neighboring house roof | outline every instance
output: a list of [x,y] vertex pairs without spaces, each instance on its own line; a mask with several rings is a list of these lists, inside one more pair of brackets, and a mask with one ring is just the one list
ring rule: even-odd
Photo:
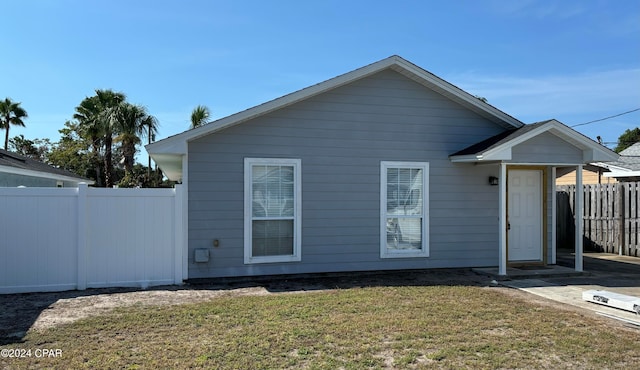
[[8,151],[0,149],[0,173],[7,173],[28,176],[68,181],[93,183],[93,181],[79,176],[69,171],[51,166],[42,162]]
[[485,118],[505,128],[510,129],[523,127],[524,123],[502,111],[408,61],[395,55],[366,66],[306,88],[246,110],[145,146],[146,150],[161,168],[167,177],[175,181],[182,177],[182,156],[186,154],[188,142],[231,126],[236,125],[257,117],[345,85],[387,69],[391,69],[456,102]]
[[462,150],[452,154],[449,158],[454,162],[504,161],[511,160],[512,148],[517,145],[533,138],[545,132],[549,132],[559,137],[580,149],[585,153],[584,162],[599,161],[613,161],[617,159],[618,155],[614,152],[589,138],[583,135],[554,119],[527,125],[501,133]]
[[621,151],[619,154],[620,155],[618,160],[606,163],[596,163],[595,165],[609,169],[610,172],[604,174],[605,177],[625,178],[640,178],[640,143],[636,143],[631,146]]

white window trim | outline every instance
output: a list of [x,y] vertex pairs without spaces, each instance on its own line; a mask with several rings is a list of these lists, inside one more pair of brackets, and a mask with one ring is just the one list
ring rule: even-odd
[[[296,262],[301,261],[301,222],[302,218],[301,163],[301,159],[273,158],[245,158],[244,163],[244,264],[290,262]],[[252,254],[252,208],[253,204],[252,199],[252,166],[257,164],[262,165],[285,165],[294,167],[294,195],[295,193],[293,253],[292,255],[272,256],[265,256],[253,257]]]
[[[399,258],[422,257],[429,257],[429,162],[409,162],[381,161],[380,184],[380,258]],[[422,239],[422,249],[417,251],[415,250],[387,250],[387,243],[387,168],[417,168],[422,169],[423,179],[423,197],[422,212],[423,216],[422,221],[422,228],[423,232]]]

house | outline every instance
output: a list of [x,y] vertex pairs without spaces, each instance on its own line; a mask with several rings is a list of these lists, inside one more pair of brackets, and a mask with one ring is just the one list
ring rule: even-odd
[[[400,57],[393,56],[197,128],[147,145],[147,151],[170,179],[182,181],[186,189],[185,212],[188,278],[195,278],[351,271],[498,266],[499,273],[505,276],[507,266],[555,264],[555,172],[564,166],[580,170],[585,163],[617,160],[617,154],[555,120],[528,125]],[[582,238],[576,238],[576,270],[582,270]]]
[[79,182],[92,183],[92,181],[78,176],[69,171],[57,168],[30,158],[15,153],[0,149],[0,187],[16,187],[20,186],[33,187],[78,187]]
[[[611,172],[605,163],[590,163],[592,164],[587,164],[583,167],[582,174],[583,184],[587,185],[598,184],[613,184],[619,182],[614,178],[605,176],[605,173]],[[574,185],[576,182],[576,171],[574,168],[566,167],[557,170],[556,185]]]
[[[615,161],[604,163],[592,163],[588,164],[583,167],[583,184],[611,184],[621,182],[635,182],[640,181],[640,143],[636,143],[618,153],[620,158]],[[575,184],[575,170],[570,168],[566,168],[557,173],[558,177],[556,181],[556,185],[570,185]]]
[[623,150],[619,154],[619,159],[612,162],[597,164],[604,167],[609,171],[604,174],[605,178],[617,180],[619,182],[635,182],[640,181],[640,143],[636,143]]

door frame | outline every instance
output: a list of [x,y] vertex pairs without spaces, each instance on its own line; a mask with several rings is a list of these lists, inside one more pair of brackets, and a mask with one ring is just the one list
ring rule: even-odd
[[[526,170],[537,170],[541,171],[542,177],[541,191],[542,193],[541,200],[542,204],[539,206],[542,208],[541,217],[541,225],[542,257],[541,261],[521,261],[509,262],[509,233],[507,228],[506,233],[506,257],[507,267],[534,266],[547,266],[548,242],[548,231],[547,233],[548,223],[547,197],[548,189],[548,166],[524,165],[520,166],[514,165],[516,166],[506,166],[506,211],[507,221],[509,218],[509,198],[508,194],[509,190],[509,171]],[[508,220],[506,224],[508,225]]]

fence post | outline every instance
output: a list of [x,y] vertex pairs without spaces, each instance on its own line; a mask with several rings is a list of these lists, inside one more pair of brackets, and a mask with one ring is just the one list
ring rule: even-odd
[[86,219],[87,215],[87,199],[88,185],[85,183],[79,183],[78,186],[77,207],[78,205],[77,214],[78,219],[77,226],[77,290],[85,290],[87,287],[86,258],[87,260],[87,243],[86,236],[87,223]]
[[582,174],[583,166],[579,164],[576,169],[576,192],[574,209],[575,217],[575,271],[579,272],[583,272],[583,240],[584,196],[584,188],[582,180]]
[[184,226],[183,221],[186,216],[184,213],[184,190],[182,184],[176,184],[174,190],[174,247],[174,284],[178,285],[183,283],[183,268],[184,248]]
[[551,202],[552,206],[551,219],[551,264],[556,265],[557,243],[557,200],[556,175],[556,167],[552,165],[551,170]]
[[625,239],[625,222],[624,218],[625,212],[624,191],[624,187],[622,183],[616,183],[615,186],[616,195],[614,209],[615,207],[614,221],[615,219],[614,225],[618,227],[616,227],[618,235],[616,242],[618,247],[618,255],[623,255],[622,251],[624,247]]

